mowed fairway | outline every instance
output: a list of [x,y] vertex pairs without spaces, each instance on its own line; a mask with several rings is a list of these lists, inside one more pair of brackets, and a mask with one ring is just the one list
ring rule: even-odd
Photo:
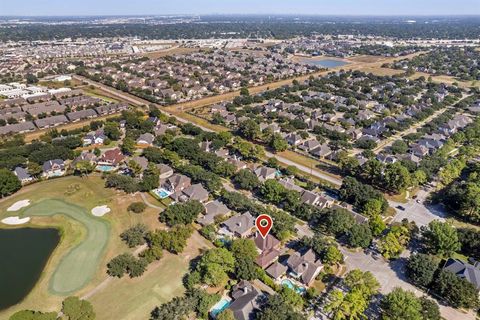
[[[128,228],[138,223],[145,223],[151,230],[163,227],[158,220],[158,209],[147,208],[141,215],[128,213],[127,208],[130,203],[136,201],[141,201],[140,195],[129,195],[104,187],[104,182],[98,174],[83,178],[72,176],[54,179],[37,183],[24,187],[11,197],[0,199],[0,221],[3,217],[31,214],[32,220],[27,224],[16,227],[54,227],[60,229],[61,239],[46,265],[36,285],[23,301],[18,304],[0,312],[0,320],[6,319],[18,310],[27,309],[46,311],[59,311],[66,292],[72,288],[82,285],[81,289],[67,294],[81,296],[95,288],[107,278],[106,269],[107,262],[115,256],[130,250],[120,239],[119,234]],[[106,205],[111,208],[111,212],[100,218],[94,217],[90,211],[93,207]],[[31,205],[19,211],[13,212],[6,211],[12,204],[25,199],[30,200]],[[94,243],[87,239],[92,238],[97,243],[103,243],[106,234],[107,243],[102,252],[101,245],[87,250],[87,243]],[[93,274],[86,270],[84,263],[92,262]],[[15,228],[16,226],[4,225],[0,223],[0,228]],[[77,270],[81,275],[74,275],[70,269]]]
[[80,289],[88,283],[93,277],[100,263],[103,251],[104,251],[108,241],[110,228],[108,224],[105,220],[92,216],[85,208],[56,199],[50,199],[41,201],[30,206],[21,212],[21,216],[50,216],[60,214],[64,215],[81,223],[86,231],[86,235],[84,239],[62,257],[50,280],[49,287],[51,292],[55,294],[66,295]]
[[93,304],[98,319],[107,320],[129,320],[148,319],[151,312],[156,306],[169,301],[176,296],[181,296],[185,291],[182,281],[183,277],[188,271],[189,265],[192,259],[196,257],[203,251],[212,247],[212,244],[202,237],[198,232],[194,232],[187,245],[183,253],[179,255],[170,254],[165,252],[160,261],[152,263],[142,277],[130,279],[127,275],[120,279],[116,278],[112,279],[105,288],[101,288],[87,299]]

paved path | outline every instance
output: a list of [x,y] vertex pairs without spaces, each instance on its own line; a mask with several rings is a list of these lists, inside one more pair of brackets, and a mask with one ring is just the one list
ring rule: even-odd
[[143,192],[140,192],[140,195],[145,204],[149,207],[156,209],[161,210],[163,211],[164,209],[165,208],[154,205],[149,202],[147,198]]
[[[97,293],[109,285],[112,281],[116,279],[117,278],[109,276],[94,288],[85,294],[81,297],[82,300],[86,300],[90,298]],[[144,244],[136,249],[133,253],[135,256],[146,249],[148,245]]]

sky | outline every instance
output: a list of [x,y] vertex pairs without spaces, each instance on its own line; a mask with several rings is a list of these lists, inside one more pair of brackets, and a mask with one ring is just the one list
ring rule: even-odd
[[302,14],[325,15],[480,15],[480,0],[174,0],[46,0],[0,0],[0,16],[12,15],[25,16],[99,15],[140,15],[189,14]]

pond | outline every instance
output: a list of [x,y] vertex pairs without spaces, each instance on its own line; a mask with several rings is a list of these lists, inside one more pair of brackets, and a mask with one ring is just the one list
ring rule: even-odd
[[305,59],[301,61],[303,62],[312,65],[314,65],[326,68],[332,68],[346,65],[349,63],[341,60],[331,59],[326,59],[322,58],[320,59]]
[[18,229],[0,229],[0,310],[5,309],[22,301],[32,289],[38,280],[50,256],[60,241],[60,237],[58,229],[24,228]]

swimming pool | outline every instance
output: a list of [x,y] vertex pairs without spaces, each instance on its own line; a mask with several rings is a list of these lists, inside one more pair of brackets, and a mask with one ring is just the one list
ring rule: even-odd
[[99,171],[103,172],[107,172],[115,170],[115,167],[106,165],[99,165],[95,168]]
[[305,288],[300,286],[296,286],[292,281],[288,279],[285,279],[281,281],[281,283],[282,285],[287,287],[290,289],[294,290],[299,294],[303,294],[306,290]]
[[160,188],[152,190],[153,193],[161,199],[164,199],[170,196],[172,193],[167,190],[166,190],[162,188]]
[[231,301],[225,298],[222,298],[219,302],[214,305],[210,311],[211,316],[215,318],[218,314],[225,310],[230,305]]

